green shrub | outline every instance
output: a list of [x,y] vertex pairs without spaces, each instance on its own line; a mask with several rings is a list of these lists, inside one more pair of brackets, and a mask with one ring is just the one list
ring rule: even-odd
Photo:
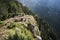
[[4,26],[4,22],[2,21],[0,21],[0,27]]
[[7,27],[10,29],[14,28],[16,26],[12,23]]
[[[8,33],[5,33],[9,36],[7,37],[8,39],[6,40],[35,40],[35,39],[30,31],[25,28],[24,25],[21,24],[17,22],[12,23],[16,26],[14,27],[13,28],[6,31]],[[12,25],[12,24],[11,23],[11,25]],[[11,27],[11,26],[10,25],[10,27]]]

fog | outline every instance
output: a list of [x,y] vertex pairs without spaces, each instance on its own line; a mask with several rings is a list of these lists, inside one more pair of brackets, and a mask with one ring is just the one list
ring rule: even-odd
[[46,20],[49,24],[53,26],[54,30],[58,33],[60,33],[60,28],[59,30],[60,26],[60,0],[17,0],[20,1],[22,3],[24,4],[22,5],[25,5],[34,12],[38,14],[36,15],[38,15],[42,16],[44,20]]

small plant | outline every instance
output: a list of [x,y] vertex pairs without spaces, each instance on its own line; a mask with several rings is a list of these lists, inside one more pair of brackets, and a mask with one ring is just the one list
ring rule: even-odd
[[4,24],[4,22],[2,21],[0,21],[0,26],[1,28]]
[[14,23],[12,23],[7,27],[10,29],[14,28],[15,27]]

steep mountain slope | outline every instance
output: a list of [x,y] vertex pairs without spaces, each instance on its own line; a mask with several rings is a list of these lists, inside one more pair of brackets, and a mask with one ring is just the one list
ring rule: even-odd
[[0,40],[57,40],[57,39],[54,33],[53,32],[52,28],[50,27],[48,23],[43,20],[42,19],[42,18],[33,13],[25,6],[24,6],[16,0],[1,0],[0,3]]

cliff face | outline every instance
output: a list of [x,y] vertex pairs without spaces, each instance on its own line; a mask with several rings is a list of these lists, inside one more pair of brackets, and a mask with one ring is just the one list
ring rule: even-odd
[[57,40],[55,35],[54,34],[52,29],[48,23],[43,20],[42,19],[42,18],[31,12],[26,6],[21,6],[23,5],[16,0],[1,0],[0,3],[0,40]]

